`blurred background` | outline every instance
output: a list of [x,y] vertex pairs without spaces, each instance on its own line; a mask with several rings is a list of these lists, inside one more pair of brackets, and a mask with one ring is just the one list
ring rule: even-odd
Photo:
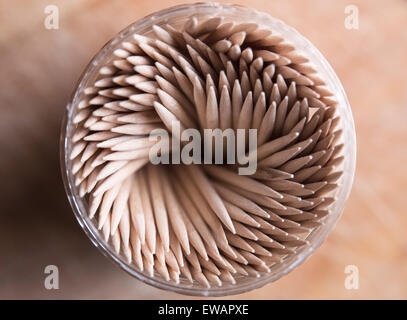
[[[147,1],[48,0],[44,1],[0,0],[0,178],[0,299],[185,299],[185,297],[148,286],[130,277],[95,249],[77,223],[66,199],[59,168],[59,129],[66,104],[82,71],[95,53],[122,28],[146,15],[170,6],[194,1],[157,0]],[[328,239],[312,257],[293,272],[276,282],[251,292],[231,297],[241,299],[407,299],[407,170],[404,166],[407,162],[407,0],[375,0],[303,1],[237,0],[233,3],[246,5],[265,11],[293,26],[316,45],[332,65],[342,82],[352,107],[355,120],[358,146],[356,175],[353,190],[342,217]],[[60,274],[60,290],[44,289],[44,268],[48,265],[58,265]],[[44,26],[44,8],[51,3],[59,7],[59,30],[47,30]],[[344,26],[345,6],[355,4],[359,10],[359,30],[347,30]],[[346,275],[344,271],[349,264],[359,267],[359,290],[347,290],[344,285]]]

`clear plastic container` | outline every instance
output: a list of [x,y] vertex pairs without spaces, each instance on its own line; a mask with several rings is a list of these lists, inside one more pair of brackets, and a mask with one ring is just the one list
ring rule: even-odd
[[[351,189],[355,170],[356,154],[356,141],[354,125],[351,109],[343,88],[335,73],[327,61],[313,45],[296,30],[270,15],[247,7],[214,3],[198,3],[171,7],[148,16],[132,24],[118,34],[101,49],[89,64],[84,72],[72,97],[66,108],[66,114],[62,125],[60,145],[60,158],[63,178],[68,198],[78,222],[94,245],[99,248],[104,255],[115,262],[124,270],[139,280],[159,288],[183,294],[202,296],[221,296],[237,294],[258,288],[277,280],[291,271],[306,260],[322,243],[331,231],[341,214]],[[72,145],[70,140],[74,127],[72,119],[76,111],[76,106],[83,96],[83,90],[95,81],[100,66],[111,60],[113,51],[118,48],[121,42],[132,37],[133,33],[148,34],[154,24],[170,23],[174,25],[181,25],[190,17],[194,15],[210,16],[215,14],[224,16],[227,20],[243,22],[255,22],[262,26],[267,27],[297,48],[297,52],[308,58],[333,93],[338,103],[337,111],[341,117],[341,126],[343,130],[342,140],[345,144],[343,152],[345,159],[343,166],[344,173],[340,181],[340,186],[335,195],[337,199],[330,208],[332,213],[326,217],[322,226],[313,230],[307,238],[311,244],[302,248],[279,264],[273,266],[270,273],[265,274],[259,278],[249,277],[236,278],[237,284],[225,284],[221,287],[205,288],[198,284],[192,285],[188,282],[182,280],[178,285],[166,281],[159,276],[152,278],[145,273],[139,271],[133,264],[128,264],[123,256],[116,254],[111,244],[104,241],[98,229],[88,217],[87,211],[88,207],[86,201],[79,196],[79,190],[75,186],[69,156]]]

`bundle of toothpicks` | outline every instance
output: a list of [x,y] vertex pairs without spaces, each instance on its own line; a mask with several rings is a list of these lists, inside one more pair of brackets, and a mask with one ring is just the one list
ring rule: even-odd
[[[81,92],[83,98],[75,107],[72,123],[76,127],[71,136],[70,168],[80,195],[88,205],[88,215],[103,237],[120,256],[140,272],[178,284],[192,284],[204,287],[233,285],[248,277],[261,277],[308,244],[307,237],[312,231],[320,227],[334,202],[343,160],[340,123],[335,98],[320,75],[304,56],[298,53],[294,46],[268,28],[255,23],[232,22],[221,16],[192,16],[182,27],[169,24],[155,25],[146,34],[136,34],[120,43],[106,63],[100,65],[96,81]],[[172,153],[171,142],[188,129],[194,129],[203,135],[204,129],[217,129],[233,131],[255,129],[256,169],[249,175],[239,174],[239,164],[219,164],[151,163],[151,150],[158,141],[151,138],[153,132],[168,132],[168,154]],[[244,154],[250,159],[247,133]],[[175,121],[179,124],[179,133],[172,132]]]

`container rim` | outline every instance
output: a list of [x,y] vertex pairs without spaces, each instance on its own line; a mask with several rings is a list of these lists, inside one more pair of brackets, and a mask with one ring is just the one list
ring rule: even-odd
[[[346,201],[349,196],[354,177],[356,162],[356,138],[353,118],[350,106],[343,88],[337,76],[324,56],[303,36],[296,30],[271,15],[245,6],[230,4],[221,4],[213,2],[206,2],[180,5],[168,8],[149,15],[133,23],[118,33],[113,39],[106,43],[98,53],[94,56],[81,75],[69,102],[61,125],[60,148],[60,161],[62,177],[69,202],[79,224],[92,242],[103,254],[132,276],[150,285],[163,289],[186,295],[199,296],[224,296],[238,294],[258,288],[275,281],[287,274],[306,260],[323,242],[332,230],[342,213]],[[266,25],[277,32],[291,42],[295,42],[296,48],[301,52],[322,72],[329,88],[334,92],[338,102],[338,112],[340,113],[346,141],[344,151],[346,155],[344,166],[344,174],[341,181],[341,185],[336,196],[337,200],[331,214],[326,219],[323,226],[316,229],[310,234],[313,240],[309,245],[279,264],[280,268],[259,278],[255,278],[249,283],[236,284],[228,287],[214,287],[209,289],[200,287],[190,287],[173,284],[157,277],[153,278],[139,271],[113,250],[101,237],[99,232],[87,215],[87,209],[74,183],[73,176],[70,170],[71,162],[68,157],[70,146],[70,137],[73,127],[71,120],[81,92],[97,69],[101,61],[114,50],[114,47],[136,31],[174,16],[194,15],[194,14],[211,14],[236,15]]]

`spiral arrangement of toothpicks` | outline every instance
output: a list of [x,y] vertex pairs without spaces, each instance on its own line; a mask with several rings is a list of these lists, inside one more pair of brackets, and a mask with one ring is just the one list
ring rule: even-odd
[[[83,91],[84,98],[76,105],[73,120],[75,130],[71,137],[71,168],[81,196],[87,201],[89,217],[101,231],[106,242],[110,242],[115,250],[142,272],[174,282],[189,282],[206,287],[234,284],[244,277],[260,277],[302,247],[308,245],[307,236],[321,225],[321,219],[330,214],[329,206],[335,201],[334,193],[341,175],[342,149],[340,120],[335,111],[335,98],[327,88],[323,79],[294,46],[271,30],[255,23],[229,22],[221,16],[204,17],[194,16],[181,28],[170,24],[156,25],[146,34],[134,34],[131,40],[123,41],[110,60],[99,68],[97,80]],[[156,128],[170,129],[172,120],[178,120],[183,128],[257,129],[257,171],[251,176],[238,175],[235,165],[152,165],[149,160],[149,151],[154,142],[149,141],[149,133]]]

